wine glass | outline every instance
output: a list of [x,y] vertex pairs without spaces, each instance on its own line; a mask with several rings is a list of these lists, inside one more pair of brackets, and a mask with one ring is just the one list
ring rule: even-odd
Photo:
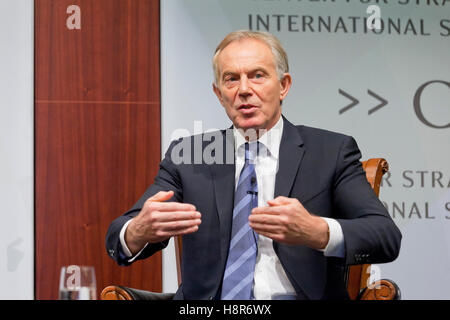
[[61,268],[60,280],[59,289],[59,300],[96,300],[97,296],[95,272],[94,267],[88,266],[69,265]]

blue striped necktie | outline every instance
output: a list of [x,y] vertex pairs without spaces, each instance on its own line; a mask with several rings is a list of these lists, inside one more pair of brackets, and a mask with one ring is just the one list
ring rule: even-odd
[[249,143],[245,143],[245,162],[240,175],[237,187],[235,192],[231,238],[226,267],[223,279],[221,298],[223,300],[248,300],[253,298],[252,291],[257,250],[257,245],[256,236],[253,230],[249,227],[248,218],[253,208],[257,206],[257,183],[254,162],[257,144],[253,143],[249,149]]

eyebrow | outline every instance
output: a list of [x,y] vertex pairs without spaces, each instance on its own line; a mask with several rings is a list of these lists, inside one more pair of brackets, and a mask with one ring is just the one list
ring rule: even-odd
[[[255,67],[255,68],[248,71],[247,73],[254,73],[260,71],[266,74],[268,74],[267,70],[265,68],[261,67]],[[227,76],[232,75],[238,75],[239,73],[240,72],[225,71],[222,75],[222,79],[223,79]]]
[[239,74],[234,72],[228,71],[226,72],[224,72],[222,76],[222,79],[226,77],[227,76],[232,75],[230,76],[234,75]]

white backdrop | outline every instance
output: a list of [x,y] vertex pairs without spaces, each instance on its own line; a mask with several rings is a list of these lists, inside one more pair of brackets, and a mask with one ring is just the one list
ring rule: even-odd
[[33,79],[33,37],[33,0],[0,0],[0,199],[1,207],[0,242],[0,293],[0,299],[34,299],[34,239],[33,190]]
[[[231,124],[212,91],[211,57],[216,46],[227,33],[239,29],[267,30],[279,37],[288,52],[291,73],[294,80],[289,96],[283,105],[283,113],[294,123],[324,128],[355,136],[365,159],[372,157],[385,157],[390,165],[390,175],[384,180],[380,196],[403,233],[402,249],[399,258],[392,263],[379,265],[380,277],[393,279],[401,287],[403,299],[450,299],[447,289],[450,283],[450,1],[417,1],[399,0],[379,1],[383,29],[372,31],[366,27],[368,5],[378,2],[363,0],[336,1],[244,0],[166,0],[161,2],[162,116],[162,146],[165,153],[175,129],[184,128],[193,134],[195,121],[202,121],[202,130],[227,127]],[[165,291],[173,291],[177,288],[172,246],[163,255],[163,286]],[[353,102],[354,106],[340,113],[347,106]]]

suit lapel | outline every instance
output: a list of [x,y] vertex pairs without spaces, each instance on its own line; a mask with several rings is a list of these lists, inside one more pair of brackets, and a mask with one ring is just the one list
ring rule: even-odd
[[235,179],[234,141],[234,138],[232,129],[223,130],[224,152],[223,164],[214,164],[210,165],[214,188],[215,199],[217,206],[217,212],[219,221],[221,245],[220,246],[222,259],[225,261],[227,254],[231,233],[232,218],[234,201]]
[[303,147],[303,141],[296,127],[283,117],[284,122],[283,126],[284,126],[279,152],[279,157],[278,170],[275,183],[274,198],[281,196],[289,197],[294,182],[299,170],[305,151]]

